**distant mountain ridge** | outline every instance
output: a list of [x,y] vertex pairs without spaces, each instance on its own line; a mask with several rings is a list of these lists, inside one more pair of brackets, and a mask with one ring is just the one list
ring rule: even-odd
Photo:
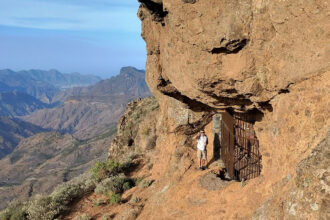
[[41,109],[53,106],[52,105],[44,103],[32,96],[25,93],[22,93],[17,91],[14,91],[10,92],[0,92],[0,116],[4,116],[13,117],[26,115],[40,109]]
[[78,73],[73,73],[69,74],[65,73],[62,73],[54,69],[52,69],[48,71],[41,70],[37,70],[19,71],[18,73],[23,75],[27,75],[33,79],[35,80],[44,82],[53,85],[58,88],[62,89],[66,89],[81,86],[86,86],[94,84],[99,81],[101,80],[101,78],[97,76],[91,75],[85,75]]
[[132,67],[125,67],[121,69],[120,74],[109,79],[101,81],[92,86],[86,87],[79,87],[64,91],[53,99],[57,101],[64,101],[63,105],[50,109],[43,109],[26,116],[22,117],[22,119],[47,129],[57,130],[63,132],[67,132],[72,134],[79,139],[84,139],[89,138],[101,133],[108,128],[108,126],[116,122],[124,111],[127,103],[136,98],[150,96],[151,94],[145,80],[145,72]]
[[46,103],[51,103],[54,96],[59,92],[64,89],[71,88],[77,86],[86,86],[91,85],[101,80],[101,78],[96,76],[88,75],[82,75],[77,73],[71,74],[63,74],[56,70],[51,70],[47,71],[41,70],[36,70],[20,71],[16,72],[8,69],[3,69],[5,70],[0,70],[0,92],[8,92],[17,91],[28,94]]
[[[121,69],[119,74],[108,79],[100,81],[94,85],[86,87],[78,87],[70,89],[58,94],[54,97],[54,101],[65,100],[89,100],[106,102],[113,101],[114,96],[130,96],[135,97],[143,96],[151,94],[147,85],[145,81],[145,71],[134,68],[134,67],[129,66],[121,68]],[[109,95],[111,96],[111,101],[109,96]]]

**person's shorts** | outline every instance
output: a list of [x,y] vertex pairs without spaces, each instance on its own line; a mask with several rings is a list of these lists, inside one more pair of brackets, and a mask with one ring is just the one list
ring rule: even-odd
[[205,149],[204,151],[197,149],[197,157],[198,159],[202,159],[206,160],[207,158],[207,152]]

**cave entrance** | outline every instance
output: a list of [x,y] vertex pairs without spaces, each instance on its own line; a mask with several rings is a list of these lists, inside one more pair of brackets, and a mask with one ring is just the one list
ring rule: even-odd
[[223,161],[226,167],[228,174],[231,179],[239,180],[239,181],[251,179],[256,177],[260,175],[261,169],[261,156],[259,152],[259,142],[255,134],[254,127],[253,129],[254,115],[252,114],[242,114],[238,113],[232,114],[225,112],[221,114],[221,124],[220,153],[220,157]]

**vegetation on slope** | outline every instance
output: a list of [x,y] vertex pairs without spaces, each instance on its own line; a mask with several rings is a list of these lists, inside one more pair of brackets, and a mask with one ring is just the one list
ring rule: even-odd
[[[138,169],[142,162],[146,157],[141,155],[146,154],[150,149],[145,148],[141,140],[149,135],[153,135],[153,131],[149,126],[148,121],[153,119],[157,114],[158,104],[154,97],[149,97],[142,100],[138,99],[130,103],[125,114],[121,119],[118,126],[119,130],[116,137],[111,146],[111,151],[117,154],[111,154],[107,160],[97,162],[90,168],[90,172],[61,185],[48,196],[37,196],[24,203],[15,202],[10,204],[7,209],[0,214],[0,220],[5,220],[18,219],[43,219],[47,220],[64,217],[69,214],[72,206],[83,197],[89,196],[91,194],[95,195],[97,199],[92,202],[95,207],[102,206],[111,206],[123,202],[122,194],[133,187],[138,186],[142,189],[149,187],[153,181],[146,180],[144,176],[140,177],[134,175],[134,172]],[[138,216],[143,207],[138,197],[132,197],[129,203],[133,205],[133,209],[124,215],[129,215]],[[87,213],[81,213],[75,217],[84,216],[92,216]],[[129,139],[135,139],[129,146],[127,144]],[[104,213],[104,217],[109,217],[111,214]],[[82,147],[86,144],[82,142]],[[103,135],[110,135],[108,133]]]
[[104,153],[107,149],[116,131],[114,124],[104,133],[86,140],[80,140],[75,138],[69,134],[62,134],[55,132],[40,133],[29,138],[23,140],[12,153],[0,161],[1,170],[0,171],[0,209],[5,208],[8,202],[14,199],[24,200],[39,193],[50,193],[57,185],[70,180],[74,177],[79,175],[89,169],[90,166],[98,160],[105,159],[107,155]]

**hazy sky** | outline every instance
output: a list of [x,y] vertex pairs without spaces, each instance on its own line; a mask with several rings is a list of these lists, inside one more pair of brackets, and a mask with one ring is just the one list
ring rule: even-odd
[[33,69],[57,69],[62,72],[79,72],[85,74],[93,74],[108,77],[119,72],[120,67],[130,65],[144,70],[146,55],[144,42],[140,36],[141,25],[136,15],[139,6],[137,0],[0,0],[0,69],[10,68],[14,70]]

